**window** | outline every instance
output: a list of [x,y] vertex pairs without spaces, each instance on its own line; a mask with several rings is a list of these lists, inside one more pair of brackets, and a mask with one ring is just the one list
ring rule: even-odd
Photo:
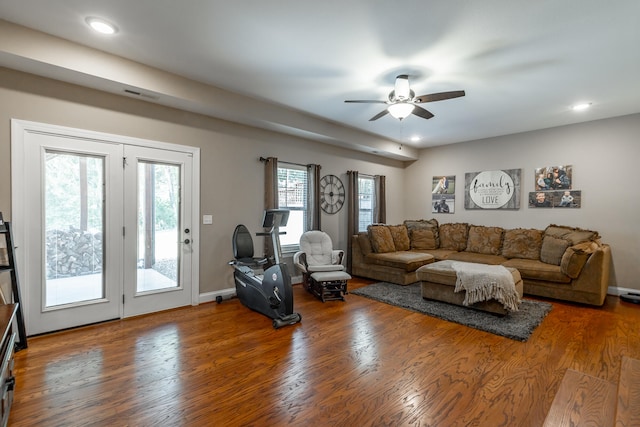
[[373,211],[375,203],[374,181],[374,177],[360,175],[358,179],[358,192],[359,210],[358,231],[367,231],[367,226],[373,223]]
[[307,191],[307,171],[306,167],[279,162],[282,167],[278,167],[278,207],[282,209],[286,209],[290,210],[287,226],[279,230],[287,233],[280,236],[280,241],[283,252],[290,252],[298,250],[300,237],[306,230]]

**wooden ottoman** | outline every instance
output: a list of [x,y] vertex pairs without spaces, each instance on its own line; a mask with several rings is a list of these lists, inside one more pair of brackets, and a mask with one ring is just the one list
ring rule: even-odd
[[[452,267],[452,263],[461,261],[444,260],[420,267],[416,272],[417,276],[421,283],[422,298],[435,300],[449,303],[464,306],[465,292],[454,292],[457,279],[456,271]],[[501,303],[495,300],[488,300],[475,303],[466,307],[502,315],[509,313]],[[519,272],[516,268],[506,267],[513,277],[516,290],[521,299],[523,295],[523,283]]]

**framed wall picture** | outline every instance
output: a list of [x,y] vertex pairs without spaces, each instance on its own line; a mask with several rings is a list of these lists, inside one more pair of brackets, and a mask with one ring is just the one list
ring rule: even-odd
[[573,187],[573,165],[561,165],[559,166],[549,166],[537,168],[535,170],[534,185],[535,191],[571,190]]
[[455,176],[434,176],[432,180],[432,190],[431,213],[454,213],[455,209]]
[[528,202],[528,206],[531,208],[581,208],[582,196],[581,191],[577,190],[561,190],[559,191],[537,191],[529,193]]
[[520,208],[521,181],[521,169],[509,169],[507,170],[499,170],[465,173],[465,209],[470,210],[481,209],[488,210],[493,209],[512,210],[516,210]]

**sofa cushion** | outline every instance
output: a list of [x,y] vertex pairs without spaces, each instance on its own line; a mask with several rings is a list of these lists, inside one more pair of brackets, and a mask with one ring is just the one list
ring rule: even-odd
[[498,265],[504,263],[508,259],[500,255],[482,254],[473,252],[462,251],[458,252],[454,252],[447,256],[446,260],[451,260],[467,262],[486,264],[491,265]]
[[594,242],[587,241],[567,248],[562,257],[560,267],[562,272],[573,279],[577,278],[580,274],[581,271],[591,254],[597,250],[598,244]]
[[[432,232],[433,238],[435,242],[435,247],[430,249],[438,249],[439,245],[438,227],[439,227],[437,219],[430,219],[428,220],[405,220],[404,224],[407,228],[409,232],[410,237],[412,240],[412,232],[416,230],[428,230]],[[424,237],[424,233],[422,236]],[[412,246],[413,248],[413,241]]]
[[383,253],[372,253],[365,257],[367,263],[382,266],[402,269],[406,272],[411,272],[424,265],[433,262],[434,258],[432,255],[424,253],[408,251],[395,251],[397,252]]
[[540,260],[545,263],[560,266],[563,255],[566,250],[571,244],[571,242],[561,237],[557,237],[550,235],[545,235],[542,243],[540,256]]
[[411,249],[421,250],[430,249],[437,249],[438,247],[436,236],[436,234],[433,229],[423,228],[425,229],[413,229],[411,232]]
[[501,253],[502,240],[504,229],[500,227],[476,226],[473,225],[469,226],[467,243],[465,251],[482,254],[497,255]]
[[468,231],[468,223],[448,223],[439,225],[439,230],[440,248],[445,249],[449,249],[459,251],[464,251],[467,245]]
[[458,252],[453,250],[445,249],[437,248],[439,249],[419,250],[412,249],[412,252],[413,251],[430,254],[434,256],[435,260],[442,260],[446,259],[452,254]]
[[567,284],[571,282],[571,278],[565,274],[563,274],[559,265],[548,264],[538,260],[522,259],[513,258],[503,263],[502,266],[515,268],[520,272],[521,276],[524,280],[537,280],[555,282],[561,284]]
[[395,252],[395,246],[391,232],[387,225],[369,225],[368,228],[368,232],[373,252],[378,253],[382,253]]
[[576,227],[561,226],[553,224],[547,227],[544,232],[544,236],[550,235],[556,237],[561,237],[571,242],[571,245],[575,245],[587,241],[592,241],[599,238],[598,232],[590,230],[581,229]]
[[411,249],[410,241],[407,228],[403,225],[397,225],[393,226],[388,226],[391,233],[394,245],[396,251],[405,251]]
[[373,252],[371,245],[371,242],[369,236],[367,232],[359,232],[357,236],[359,236],[357,240],[361,251],[364,256],[365,256]]
[[539,260],[542,243],[543,231],[535,229],[518,229],[505,230],[502,249],[502,255],[508,258],[518,258]]

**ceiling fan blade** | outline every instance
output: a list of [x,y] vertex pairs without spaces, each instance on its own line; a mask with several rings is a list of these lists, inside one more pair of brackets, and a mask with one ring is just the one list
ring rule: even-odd
[[372,117],[369,121],[374,121],[388,114],[388,110],[386,109],[384,110]]
[[386,104],[387,102],[388,101],[376,100],[346,100],[343,102],[348,103],[377,103]]
[[413,99],[413,102],[417,103],[421,103],[438,101],[450,99],[465,96],[465,91],[462,90],[458,91],[453,91],[436,93],[418,96]]
[[421,107],[416,105],[413,111],[412,110],[412,114],[416,115],[425,119],[429,119],[435,116],[429,111]]

